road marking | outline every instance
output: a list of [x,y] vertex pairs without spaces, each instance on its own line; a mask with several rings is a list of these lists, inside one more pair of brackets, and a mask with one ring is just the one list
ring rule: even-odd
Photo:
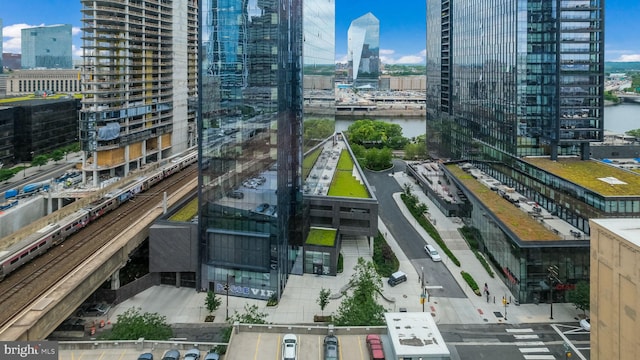
[[556,360],[556,357],[553,355],[524,355],[524,359],[527,360]]
[[537,339],[539,338],[537,334],[526,334],[518,335],[520,334],[516,334],[514,335],[513,335],[515,339],[519,340],[532,339]]
[[540,352],[549,352],[549,349],[547,348],[519,348],[519,350],[523,353]]
[[506,332],[511,333],[528,333],[533,332],[533,329],[529,328],[525,329],[506,329]]
[[256,347],[254,355],[254,360],[256,360],[257,359],[259,346],[260,341],[261,337],[261,333],[259,333],[256,343]]
[[561,324],[555,325],[557,324],[551,324],[551,326],[558,334],[564,341],[564,342],[568,344],[571,349],[573,350],[573,354],[578,356],[581,360],[586,360],[586,357],[579,351],[578,350],[573,343],[558,327],[558,326],[562,326]]
[[515,342],[514,344],[517,346],[544,346],[544,342],[542,341],[531,341],[529,342]]
[[479,309],[478,307],[477,311],[478,311],[480,315],[483,315],[483,313],[482,309]]

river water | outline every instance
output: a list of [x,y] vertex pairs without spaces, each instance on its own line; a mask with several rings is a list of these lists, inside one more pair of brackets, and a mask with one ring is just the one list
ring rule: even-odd
[[[622,134],[629,130],[640,129],[640,104],[634,104],[625,103],[618,105],[604,107],[604,126],[606,130]],[[403,130],[403,136],[411,138],[425,133],[426,126],[424,118],[376,118],[376,120],[380,120],[400,125]],[[336,131],[345,131],[354,122],[351,120],[336,120]]]

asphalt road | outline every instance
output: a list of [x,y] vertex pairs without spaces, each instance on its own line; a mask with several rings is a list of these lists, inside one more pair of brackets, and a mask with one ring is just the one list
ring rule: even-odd
[[[393,177],[389,176],[392,171],[398,172],[405,171],[405,165],[403,161],[394,159],[394,170],[376,172],[365,170],[366,177],[373,188],[379,203],[379,215],[404,253],[414,266],[417,274],[424,273],[425,285],[431,287],[429,291],[432,296],[455,298],[466,298],[465,294],[446,267],[442,262],[433,262],[424,251],[425,242],[414,228],[411,220],[404,217],[392,196],[396,192],[402,192],[402,188]],[[443,288],[432,288],[440,286]]]
[[589,347],[589,334],[574,324],[521,324],[516,326],[500,324],[474,325],[439,325],[439,330],[452,354],[451,359],[472,360],[480,359],[503,360],[532,359],[568,359],[567,352],[571,352],[570,358],[588,360],[590,356]]

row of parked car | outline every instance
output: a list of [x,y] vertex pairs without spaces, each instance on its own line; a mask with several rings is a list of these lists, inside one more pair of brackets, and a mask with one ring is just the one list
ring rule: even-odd
[[[366,344],[369,356],[371,360],[384,360],[385,358],[382,341],[379,335],[373,334],[366,335]],[[298,348],[298,341],[296,335],[292,334],[287,334],[283,336],[282,351],[282,360],[297,360]],[[329,335],[324,337],[323,346],[324,360],[339,360],[339,342],[337,337],[333,335]]]
[[[161,360],[181,360],[181,354],[179,350],[175,349],[170,349],[165,352]],[[198,348],[194,348],[187,351],[184,355],[183,360],[200,360],[201,356],[201,352]],[[219,360],[220,356],[216,351],[210,351],[204,356],[203,360]],[[147,352],[139,355],[138,360],[153,360],[154,358],[152,353]]]

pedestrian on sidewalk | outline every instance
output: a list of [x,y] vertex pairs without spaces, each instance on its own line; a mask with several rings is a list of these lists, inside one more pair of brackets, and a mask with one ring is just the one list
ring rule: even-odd
[[490,295],[488,288],[488,284],[486,283],[485,282],[484,289],[484,293],[485,293],[487,298],[487,302],[489,303]]

